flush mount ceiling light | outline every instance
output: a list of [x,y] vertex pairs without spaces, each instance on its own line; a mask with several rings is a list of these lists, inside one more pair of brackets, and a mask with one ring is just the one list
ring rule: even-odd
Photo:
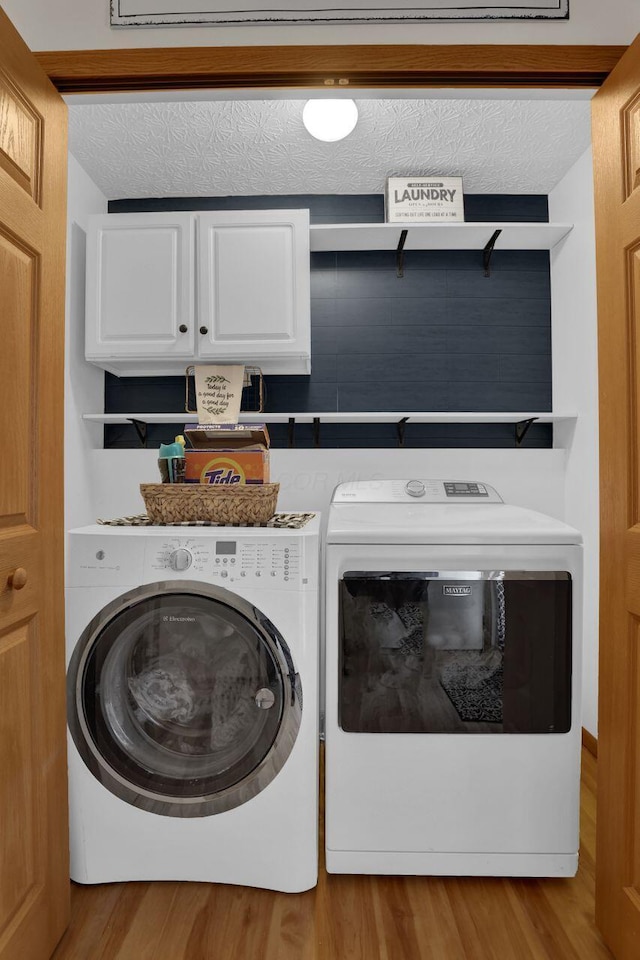
[[358,112],[355,102],[350,99],[311,99],[305,104],[302,116],[304,125],[309,133],[315,138],[327,142],[334,142],[342,139],[352,132],[357,122]]

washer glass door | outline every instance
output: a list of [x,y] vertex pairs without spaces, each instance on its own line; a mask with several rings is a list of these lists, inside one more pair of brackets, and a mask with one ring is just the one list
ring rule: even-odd
[[148,585],[129,592],[105,607],[85,630],[72,657],[68,673],[69,727],[81,757],[97,778],[113,793],[136,806],[159,814],[182,817],[210,815],[238,806],[260,792],[279,773],[295,742],[301,719],[301,689],[288,647],[271,622],[254,607],[226,590],[199,583],[183,581]]

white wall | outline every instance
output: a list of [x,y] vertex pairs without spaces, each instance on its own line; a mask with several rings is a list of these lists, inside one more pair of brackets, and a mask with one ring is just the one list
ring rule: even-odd
[[[504,449],[316,449],[276,449],[271,451],[271,478],[281,483],[278,510],[319,511],[326,515],[332,491],[339,482],[375,478],[447,478],[485,481],[494,486],[506,501],[545,512],[564,520],[565,497],[564,492],[565,450]],[[145,512],[139,490],[140,482],[158,482],[157,450],[92,450],[90,457],[90,483],[95,517],[106,518]]]
[[351,44],[365,43],[461,44],[629,44],[640,28],[637,0],[571,0],[569,21],[528,21],[456,23],[352,25],[262,26],[155,28],[111,28],[109,24],[109,0],[7,0],[3,0],[3,8],[32,50],[92,49],[176,46],[215,46],[271,44]]
[[65,361],[65,529],[92,522],[94,515],[88,459],[90,448],[102,446],[102,425],[89,424],[82,420],[83,412],[104,410],[104,372],[84,360],[85,235],[87,215],[106,212],[107,200],[70,153],[68,159],[68,211]]
[[552,221],[574,223],[574,230],[551,252],[552,319],[553,391],[555,411],[575,412],[579,415],[574,428],[557,428],[555,433],[558,443],[567,443],[565,519],[582,532],[584,540],[585,588],[583,667],[583,724],[593,735],[597,736],[599,546],[597,335],[592,156],[589,148],[549,195],[549,216]]

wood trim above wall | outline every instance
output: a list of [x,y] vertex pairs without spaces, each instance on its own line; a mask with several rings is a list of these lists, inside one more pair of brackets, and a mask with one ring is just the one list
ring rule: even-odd
[[517,87],[599,87],[627,48],[622,46],[529,45],[380,45],[318,46],[189,47],[54,51],[34,54],[60,93],[209,88],[312,87],[333,86],[374,87],[506,86]]
[[582,746],[597,759],[598,755],[598,739],[584,727],[582,729]]

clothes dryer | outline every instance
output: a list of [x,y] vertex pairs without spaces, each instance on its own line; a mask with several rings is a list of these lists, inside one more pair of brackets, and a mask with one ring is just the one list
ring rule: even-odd
[[575,529],[543,514],[506,504],[492,487],[482,482],[420,480],[344,483],[336,489],[329,512],[326,557],[326,870],[341,873],[539,876],[570,876],[576,872],[578,855],[582,574],[581,537]]
[[198,880],[242,884],[293,892],[311,888],[317,880],[318,812],[318,516],[300,530],[255,528],[86,527],[70,532],[67,598],[67,630],[71,877],[81,883],[132,880]]

